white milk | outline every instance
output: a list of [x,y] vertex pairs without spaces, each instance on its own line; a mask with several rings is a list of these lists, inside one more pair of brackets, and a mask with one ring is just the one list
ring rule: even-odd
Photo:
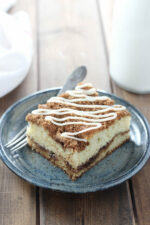
[[133,92],[139,93],[143,93],[150,92],[150,0],[116,0],[113,16],[112,35],[112,45],[110,57],[110,73],[113,80],[119,85],[124,88]]

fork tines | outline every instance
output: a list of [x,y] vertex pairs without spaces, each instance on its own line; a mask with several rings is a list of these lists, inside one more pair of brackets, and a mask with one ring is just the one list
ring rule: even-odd
[[17,135],[13,138],[6,144],[5,143],[5,147],[10,148],[11,153],[12,152],[15,152],[23,147],[27,144],[26,131],[27,126],[26,126],[21,130],[20,129],[19,133],[17,133]]

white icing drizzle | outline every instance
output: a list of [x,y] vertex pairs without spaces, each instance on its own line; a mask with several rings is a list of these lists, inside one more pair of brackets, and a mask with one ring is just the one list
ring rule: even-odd
[[[61,135],[62,137],[74,139],[74,140],[87,142],[87,140],[76,137],[75,136],[82,133],[96,129],[100,128],[103,124],[100,122],[109,121],[115,119],[117,116],[116,110],[117,111],[125,110],[125,107],[120,105],[115,105],[111,106],[107,105],[92,105],[78,104],[75,102],[92,102],[106,100],[110,99],[109,97],[105,96],[91,96],[96,93],[96,89],[89,83],[88,83],[76,87],[75,90],[65,92],[71,96],[76,97],[75,99],[68,99],[61,97],[54,97],[50,98],[47,102],[62,103],[69,106],[74,106],[78,108],[93,108],[96,110],[94,111],[83,111],[75,109],[68,108],[52,109],[42,109],[40,108],[36,110],[32,110],[32,114],[46,115],[45,120],[50,121],[54,124],[58,126],[75,125],[86,125],[89,127],[88,128],[81,130],[77,132],[63,132]],[[66,117],[61,118],[57,118],[56,115],[63,115]],[[92,87],[88,90],[82,89],[86,87]],[[65,116],[68,114],[73,114],[76,116]],[[110,110],[115,112],[109,112]],[[106,113],[102,115],[101,113]],[[86,117],[90,117],[91,118],[86,118]],[[72,121],[67,121],[67,120],[71,120]],[[78,120],[80,121],[75,121]]]

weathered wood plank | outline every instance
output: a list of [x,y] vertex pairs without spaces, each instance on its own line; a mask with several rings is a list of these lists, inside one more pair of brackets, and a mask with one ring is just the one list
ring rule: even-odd
[[[132,195],[134,207],[135,219],[137,224],[140,225],[149,225],[150,223],[150,177],[149,173],[150,169],[150,160],[146,165],[137,175],[133,177],[131,181],[132,185]],[[150,110],[149,112],[150,95],[138,95],[130,93],[120,88],[114,83],[113,84],[113,88],[115,93],[128,101],[138,108],[147,118],[150,122]]]
[[[142,225],[146,225],[150,224],[150,178],[149,174],[150,168],[150,162],[148,162],[144,168],[135,176],[132,178],[131,183],[132,187],[131,192],[134,210],[136,224]],[[118,96],[122,97],[131,103],[139,109],[147,118],[150,122],[150,112],[149,107],[150,99],[150,95],[138,95],[131,93],[128,92],[120,88],[113,82],[112,83],[113,90]],[[114,0],[110,0],[102,1],[104,0],[99,0],[100,4],[100,9],[102,13],[102,17],[104,28],[103,28],[105,32],[107,43],[108,48],[110,48],[111,38],[110,40],[111,34],[111,29],[112,13],[112,9]],[[110,2],[110,5],[108,5],[108,1]]]
[[[64,80],[73,69],[79,65],[83,64],[87,66],[89,72],[86,80],[93,83],[96,87],[110,91],[107,63],[102,36],[102,31],[100,26],[98,10],[96,2],[91,0],[78,0],[74,1],[66,0],[46,0],[44,1],[40,0],[38,5],[39,17],[39,47],[40,87],[41,89],[61,85],[63,84]],[[40,221],[41,225],[59,224],[63,225],[78,224],[101,224],[106,225],[111,224],[116,225],[122,224],[126,225],[133,224],[133,220],[131,211],[130,198],[128,194],[128,188],[126,183],[111,190],[83,195],[67,194],[59,193],[47,190],[40,189]]]
[[130,197],[128,194],[128,189],[127,184],[123,184],[119,186],[102,192],[91,193],[87,195],[84,196],[84,220],[86,225],[97,225],[101,224],[106,225],[110,224],[113,225],[123,225],[134,224],[133,218],[132,217],[130,201]]
[[105,58],[103,45],[99,45],[99,42],[102,42],[101,31],[98,25],[98,21],[97,10],[95,6],[95,2],[90,0],[72,1],[68,0],[64,1],[56,0],[44,1],[39,1],[39,30],[40,50],[39,48],[40,56],[40,75],[41,79],[40,83],[42,88],[45,88],[63,84],[65,78],[71,73],[73,69],[80,65],[86,65],[88,70],[88,76],[87,80],[92,83],[98,87],[109,91],[109,83],[107,74],[107,70]]
[[47,190],[41,189],[40,191],[41,199],[40,197],[41,202],[40,223],[42,225],[53,225],[57,224],[58,225],[62,224],[60,225],[66,224],[64,225],[77,224],[82,224],[83,216],[83,200],[82,195],[77,195],[58,192],[54,192]]
[[[27,225],[36,224],[36,196],[35,187],[24,181],[15,175],[0,161],[0,224],[3,225]],[[37,87],[37,71],[36,54],[35,52],[34,61],[30,72],[27,77],[22,84],[8,95],[0,99],[0,114],[2,114],[9,106],[22,97],[23,97],[32,92],[36,91]],[[34,39],[34,43],[36,38],[35,36],[36,24],[35,0],[29,0],[25,1],[21,0],[18,0],[16,5],[12,11],[12,13],[21,10],[26,10],[30,16],[33,29]]]
[[106,191],[86,194],[69,194],[65,193],[53,192],[48,190],[40,189],[41,201],[41,225],[49,225],[54,224],[61,225],[66,224],[64,225],[76,224],[97,225],[101,224],[106,225],[110,224],[115,225],[126,225],[131,224],[132,219],[130,201],[127,200],[128,194],[126,185],[123,184],[119,186]]
[[102,27],[105,37],[106,44],[108,51],[109,54],[111,43],[111,31],[112,27],[111,25],[113,14],[113,9],[115,2],[115,0],[97,0],[99,9],[100,11],[100,13],[102,21],[101,20],[102,25],[103,29]]

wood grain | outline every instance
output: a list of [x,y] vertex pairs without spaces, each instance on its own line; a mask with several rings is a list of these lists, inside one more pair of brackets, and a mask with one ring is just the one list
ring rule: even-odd
[[[110,91],[110,87],[107,63],[103,40],[99,14],[96,1],[90,0],[78,0],[74,1],[66,0],[44,0],[46,1],[39,0],[38,7],[38,21],[39,27],[38,31],[39,37],[39,55],[40,81],[39,83],[40,89],[62,85],[68,74],[76,67],[82,64],[86,65],[88,68],[88,76],[86,80],[93,83],[96,87]],[[128,225],[134,224],[130,196],[128,192],[128,184],[124,183],[124,184],[111,190],[83,195],[67,194],[59,193],[47,190],[41,189],[39,198],[40,200],[40,225],[55,225],[86,224],[95,225],[97,224],[110,225],[108,224],[117,225],[121,224]]]
[[88,71],[88,75],[87,80],[93,83],[97,87],[102,88],[106,90],[110,89],[108,77],[107,72],[106,60],[104,52],[104,46],[98,43],[102,43],[101,30],[98,24],[99,22],[96,5],[94,1],[88,0],[78,0],[74,1],[66,0],[65,1],[59,0],[46,0],[44,1],[40,0],[39,3],[39,39],[40,67],[40,84],[41,88],[45,88],[63,84],[65,78],[71,73],[73,69],[81,65],[87,66]]
[[[36,196],[35,187],[31,185],[15,175],[0,161],[0,225],[27,225],[36,224]],[[0,114],[2,114],[9,106],[22,97],[32,92],[36,91],[37,87],[37,83],[36,56],[35,57],[30,72],[24,82],[12,92],[4,97],[0,99]],[[35,9],[35,4],[34,0],[28,0],[26,1],[20,0],[14,8],[12,13],[17,11],[21,9],[26,10],[29,14],[33,28],[35,34],[36,27],[36,22],[35,18],[36,14]],[[34,36],[34,43],[36,43],[35,40],[35,35]]]
[[97,4],[100,11],[102,27],[103,32],[105,36],[104,39],[105,40],[108,53],[110,52],[111,42],[111,36],[112,26],[113,10],[115,2],[115,0],[97,0]]
[[41,206],[40,220],[40,224],[48,225],[55,224],[59,225],[66,224],[64,225],[76,224],[97,225],[101,224],[106,225],[110,224],[115,225],[120,224],[122,225],[133,224],[132,211],[130,201],[126,200],[129,196],[127,191],[128,189],[125,184],[123,184],[115,188],[101,192],[92,193],[86,194],[69,194],[65,193],[53,192],[48,190],[40,189],[41,200],[40,204]]
[[[119,186],[106,191],[89,194],[86,196],[85,207],[85,224],[90,225],[108,224],[117,225],[122,224],[120,225],[134,224],[133,222],[132,211],[129,199],[128,192],[127,184],[123,184]],[[110,203],[110,205],[107,204]]]
[[[135,176],[131,179],[132,188],[131,192],[133,192],[132,194],[132,198],[134,206],[134,210],[136,223],[139,225],[149,225],[150,223],[150,177],[149,173],[150,169],[150,161],[148,161],[145,167]],[[128,101],[138,108],[146,117],[150,122],[150,113],[149,109],[150,105],[150,95],[138,95],[130,93],[120,88],[114,83],[113,84],[114,92]]]
[[[134,211],[135,219],[136,224],[141,225],[149,225],[150,223],[150,177],[149,173],[150,169],[150,161],[148,161],[148,162],[144,168],[135,176],[134,176],[130,182],[132,200],[133,202]],[[150,122],[150,109],[149,111],[150,103],[150,96],[149,94],[145,95],[140,95],[131,93],[124,90],[120,88],[113,82],[112,83],[113,92],[117,94],[118,96],[122,97],[131,103],[139,109],[146,117]],[[110,47],[111,39],[110,40],[111,34],[111,30],[112,12],[110,15],[111,8],[114,4],[108,6],[108,0],[104,1],[103,0],[99,0],[100,2],[100,11],[105,13],[106,14],[102,13],[102,18],[103,22],[102,23],[104,26],[103,30],[105,31],[104,34],[106,38],[107,42],[107,46],[109,50]],[[109,1],[113,3],[113,0]],[[106,52],[108,51],[107,49]]]

